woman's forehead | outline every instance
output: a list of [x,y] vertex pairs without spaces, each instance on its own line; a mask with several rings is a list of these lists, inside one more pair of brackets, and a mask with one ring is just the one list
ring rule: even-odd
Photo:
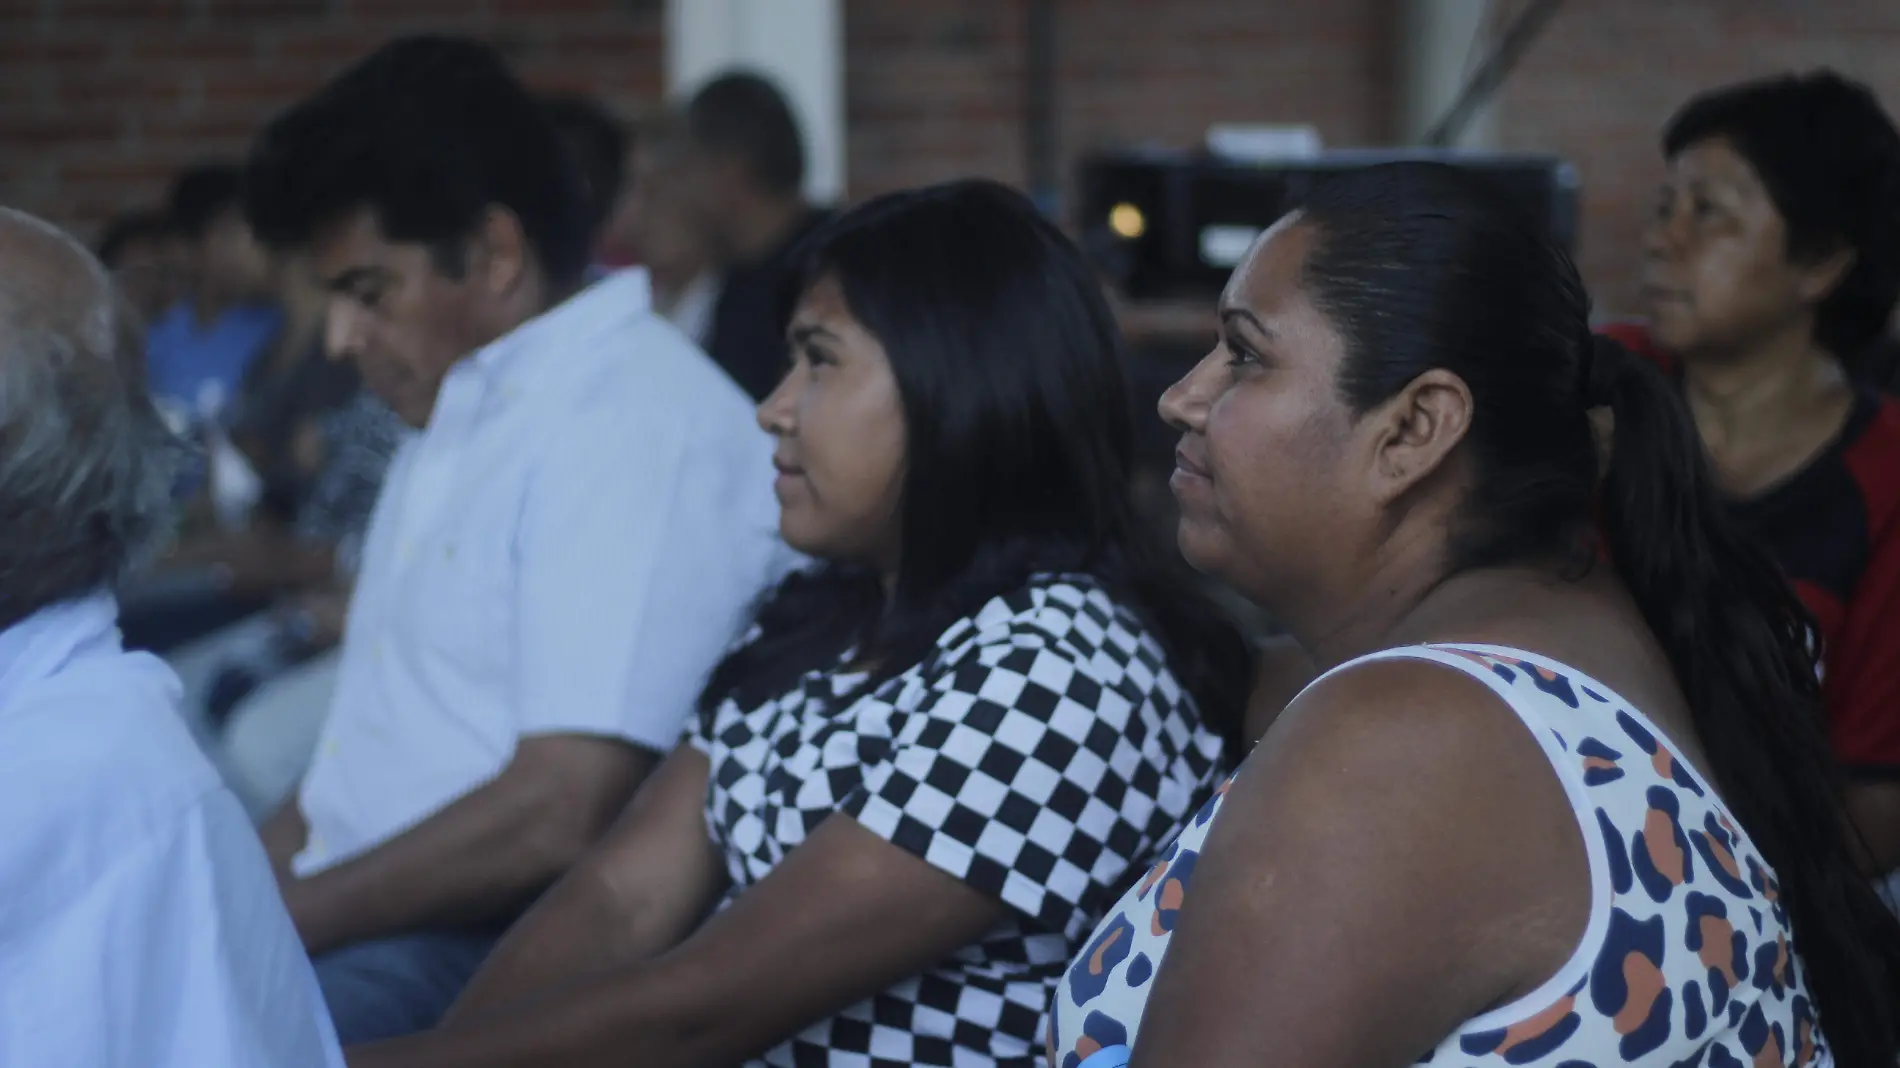
[[1314,238],[1314,228],[1303,224],[1296,212],[1283,218],[1261,236],[1231,277],[1221,299],[1221,308],[1249,311],[1262,318],[1284,310],[1298,297],[1301,270]]

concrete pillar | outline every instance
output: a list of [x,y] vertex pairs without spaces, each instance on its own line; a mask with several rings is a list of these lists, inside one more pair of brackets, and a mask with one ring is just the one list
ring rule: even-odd
[[753,70],[773,78],[789,97],[804,134],[808,161],[807,194],[818,202],[833,202],[845,195],[845,124],[843,86],[843,29],[841,0],[667,0],[665,29],[668,94],[683,99],[710,77],[735,67]]
[[[1401,144],[1418,144],[1435,121],[1449,109],[1462,86],[1492,47],[1489,0],[1400,0],[1401,33],[1398,67],[1398,139]],[[1469,148],[1487,148],[1496,145],[1495,104],[1487,104],[1474,115],[1454,145]]]

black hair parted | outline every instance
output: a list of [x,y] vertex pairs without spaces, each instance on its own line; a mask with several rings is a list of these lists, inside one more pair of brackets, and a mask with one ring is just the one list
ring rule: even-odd
[[781,692],[805,672],[835,664],[847,651],[872,668],[867,689],[918,664],[947,627],[1041,575],[1088,576],[1142,620],[1166,651],[1173,673],[1236,758],[1251,670],[1246,643],[1174,556],[1162,550],[1136,515],[1130,490],[1133,414],[1115,322],[1095,275],[1073,244],[1020,194],[994,182],[971,180],[886,195],[867,202],[817,230],[797,251],[787,288],[793,298],[823,278],[835,278],[853,316],[884,346],[901,399],[907,443],[899,518],[903,539],[895,585],[887,598],[874,574],[839,563],[788,579],[761,607],[754,639],[719,665],[701,699],[706,713],[730,696],[748,705]]
[[261,241],[275,248],[307,247],[318,229],[364,207],[372,210],[388,240],[429,245],[445,272],[459,272],[463,243],[491,207],[514,214],[550,283],[563,288],[578,282],[591,254],[587,198],[582,176],[541,106],[516,79],[493,48],[473,39],[427,35],[400,38],[388,43],[270,123],[252,148],[246,172],[246,212]]
[[[1440,164],[1402,163],[1350,172],[1317,188],[1298,210],[1316,235],[1302,275],[1307,292],[1346,343],[1337,386],[1350,409],[1367,412],[1428,370],[1444,368],[1464,380],[1475,408],[1461,449],[1470,461],[1470,489],[1451,534],[1453,570],[1566,559],[1588,566],[1600,541],[1675,671],[1725,802],[1775,870],[1820,1019],[1838,1065],[1892,1068],[1900,1039],[1900,925],[1857,869],[1823,732],[1812,625],[1802,604],[1768,553],[1737,527],[1711,476],[1691,416],[1657,368],[1589,330],[1589,300],[1573,262],[1501,189],[1470,171]],[[1588,410],[1607,406],[1615,423],[1607,471],[1601,476]]]
[[1853,266],[1816,312],[1815,341],[1851,366],[1884,334],[1900,296],[1900,134],[1870,89],[1827,69],[1800,75],[1790,74],[1733,85],[1696,96],[1670,119],[1661,138],[1665,155],[1671,159],[1695,144],[1723,137],[1752,167],[1788,228],[1790,258],[1820,258],[1844,247],[1854,254]]

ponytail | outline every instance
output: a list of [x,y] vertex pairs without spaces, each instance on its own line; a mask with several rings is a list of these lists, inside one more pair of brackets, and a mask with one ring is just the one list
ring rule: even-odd
[[1837,776],[1823,737],[1817,666],[1817,630],[1787,581],[1769,556],[1735,527],[1708,471],[1695,425],[1661,372],[1609,339],[1594,338],[1584,377],[1587,402],[1612,412],[1613,434],[1602,491],[1602,518],[1610,556],[1675,668],[1722,796],[1775,873],[1822,1028],[1836,1062],[1846,1068],[1893,1068],[1900,1049],[1900,926],[1855,864]]

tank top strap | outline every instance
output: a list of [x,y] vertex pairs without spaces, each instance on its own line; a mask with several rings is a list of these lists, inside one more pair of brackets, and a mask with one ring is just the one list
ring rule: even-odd
[[1326,671],[1302,689],[1301,694],[1342,673],[1368,663],[1406,659],[1432,662],[1460,672],[1484,684],[1526,727],[1542,749],[1580,815],[1590,812],[1581,775],[1574,770],[1564,731],[1574,724],[1575,708],[1537,685],[1525,685],[1527,673],[1551,675],[1550,669],[1529,661],[1521,651],[1497,646],[1417,644],[1380,650],[1349,660]]
[[1519,707],[1519,698],[1506,679],[1498,675],[1484,654],[1458,646],[1417,644],[1374,651],[1339,664],[1319,675],[1301,691],[1301,695],[1337,675],[1372,662],[1406,659],[1430,661],[1462,672],[1482,682],[1534,729],[1544,724],[1543,716],[1526,715],[1526,710]]

